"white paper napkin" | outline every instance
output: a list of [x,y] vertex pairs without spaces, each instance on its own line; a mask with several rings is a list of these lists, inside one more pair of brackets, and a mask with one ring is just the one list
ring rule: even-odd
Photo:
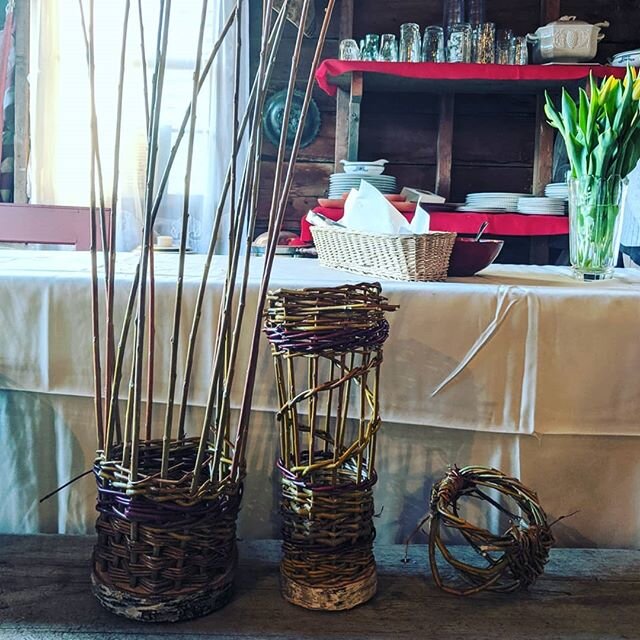
[[344,210],[344,215],[340,222],[345,227],[352,230],[374,233],[399,235],[400,234],[412,234],[427,233],[429,229],[429,214],[418,204],[415,215],[410,225],[406,219],[384,196],[380,191],[367,182],[363,180],[359,190],[353,188],[346,199]]

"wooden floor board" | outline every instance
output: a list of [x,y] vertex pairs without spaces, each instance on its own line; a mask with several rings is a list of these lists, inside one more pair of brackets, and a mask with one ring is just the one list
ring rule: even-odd
[[278,576],[279,543],[275,541],[247,542],[240,544],[241,561],[233,600],[226,608],[205,618],[187,623],[166,625],[135,623],[113,616],[102,609],[90,594],[89,561],[93,539],[86,537],[60,536],[0,536],[0,640],[201,640],[208,637],[223,640],[391,639],[396,638],[494,640],[572,639],[579,640],[604,640],[640,638],[640,551],[575,550],[554,550],[544,578],[530,592],[511,595],[482,595],[465,599],[449,596],[436,588],[428,573],[425,547],[411,546],[408,563],[402,563],[403,546],[381,546],[376,549],[380,587],[374,600],[352,611],[336,613],[309,612],[285,603],[279,594]]

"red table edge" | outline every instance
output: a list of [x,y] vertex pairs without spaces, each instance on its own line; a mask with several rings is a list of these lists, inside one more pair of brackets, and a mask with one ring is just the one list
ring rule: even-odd
[[437,80],[485,80],[508,81],[519,80],[524,81],[547,80],[571,82],[588,78],[590,73],[599,78],[610,76],[621,78],[627,73],[625,68],[594,64],[590,65],[509,65],[462,63],[415,63],[348,61],[334,59],[326,59],[319,66],[315,75],[316,80],[321,89],[330,96],[335,96],[338,88],[330,82],[330,78],[352,72],[370,72],[409,78],[419,78]]
[[[507,213],[496,214],[477,212],[444,212],[430,211],[431,231],[450,231],[462,234],[475,234],[484,221],[490,223],[485,232],[489,235],[505,237],[531,237],[568,235],[569,231],[569,223],[568,216],[535,215],[529,214]],[[332,220],[339,220],[343,215],[343,209],[336,209],[317,207],[313,211],[321,214]],[[309,222],[303,217],[301,221],[300,239],[306,242],[312,242]],[[414,214],[402,213],[408,221],[412,220]]]

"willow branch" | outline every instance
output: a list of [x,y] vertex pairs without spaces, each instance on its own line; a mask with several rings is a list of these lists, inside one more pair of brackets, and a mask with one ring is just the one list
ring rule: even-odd
[[171,350],[166,411],[163,438],[161,466],[161,477],[166,478],[168,468],[175,394],[180,326],[181,322],[182,300],[186,245],[188,232],[191,180],[197,116],[197,106],[205,24],[208,4],[208,0],[202,0],[201,14],[193,79],[191,105],[191,112],[184,183],[183,206],[178,271],[174,306],[173,329],[171,341]]
[[[230,187],[231,161],[228,166],[224,184],[214,218],[214,223],[196,301],[188,344],[180,408],[179,425],[179,438],[184,437],[184,431],[187,405],[192,373],[196,342],[206,289],[206,285],[214,253],[223,212],[225,208]],[[239,137],[243,139],[250,115],[253,114],[253,122],[257,121],[261,112],[266,93],[275,64],[275,54],[283,33],[285,22],[285,14],[283,11],[279,16],[268,39],[264,38],[260,56],[259,69],[252,86],[248,103],[239,132]],[[214,363],[211,388],[217,379],[216,368]],[[255,126],[251,134],[255,136]]]
[[158,149],[159,125],[168,43],[168,35],[171,5],[171,0],[161,0],[161,24],[153,83],[153,94],[150,114],[151,118],[148,140],[147,183],[145,195],[145,214],[141,260],[140,283],[138,299],[138,315],[136,325],[137,336],[133,401],[133,420],[131,432],[131,446],[130,481],[135,482],[137,477],[139,435],[141,419],[141,399],[143,376],[142,370],[145,338],[146,302],[146,283],[149,257],[149,253],[152,249],[152,218],[150,205],[153,199]]
[[149,101],[148,88],[147,65],[144,22],[142,8],[142,0],[138,0],[137,4],[138,12],[138,18],[140,38],[140,46],[143,83],[143,89],[145,113],[145,120],[147,131],[149,127]]
[[111,400],[115,354],[114,311],[114,299],[116,256],[116,236],[118,201],[121,137],[122,129],[122,114],[128,27],[130,8],[130,0],[126,0],[124,12],[117,97],[116,122],[114,141],[113,176],[111,203],[110,236],[108,246],[109,266],[107,271],[110,275],[107,283],[106,306],[106,364],[105,387],[105,404],[107,416],[109,415]]
[[[90,120],[91,130],[90,189],[90,241],[92,340],[94,391],[94,401],[95,423],[98,447],[99,451],[104,448],[104,426],[102,400],[102,380],[100,346],[100,319],[97,264],[96,229],[96,191],[95,187],[96,157],[97,153],[96,144],[96,130],[97,126],[92,109]],[[82,2],[79,0],[80,12],[87,53],[87,60],[89,75],[89,87],[92,105],[94,103],[95,89],[94,77],[93,38],[93,0],[90,0],[90,12],[89,31],[87,31]]]
[[270,216],[270,240],[266,249],[263,276],[259,291],[249,358],[238,423],[235,450],[231,473],[233,479],[237,478],[244,458],[253,391],[255,385],[256,369],[261,334],[262,314],[266,298],[279,232],[281,228],[294,173],[314,84],[315,73],[319,64],[329,25],[335,4],[335,0],[328,0],[309,75],[297,130],[290,157],[287,174],[278,205],[278,209],[274,216]]

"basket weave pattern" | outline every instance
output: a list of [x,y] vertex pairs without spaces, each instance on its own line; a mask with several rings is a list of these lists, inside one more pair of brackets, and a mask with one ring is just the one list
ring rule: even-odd
[[[150,441],[142,444],[139,457],[140,484],[127,489],[120,464],[98,459],[94,468],[98,486],[97,542],[94,547],[92,579],[96,596],[105,607],[119,614],[136,610],[138,619],[168,621],[203,615],[224,604],[229,597],[237,559],[236,536],[236,521],[241,499],[241,486],[212,484],[204,475],[198,490],[193,496],[190,489],[193,465],[197,451],[198,438],[173,444],[170,460],[172,471],[170,479],[161,480],[158,473],[162,441]],[[122,452],[118,446],[114,451],[116,459],[121,457]]]
[[332,484],[332,474],[325,471],[317,472],[306,482],[295,481],[283,468],[281,512],[283,524],[282,529],[284,554],[281,566],[282,573],[290,579],[310,586],[343,587],[376,571],[372,550],[375,533],[373,523],[374,507],[372,489],[377,479],[375,474],[368,480],[356,484],[356,469],[352,467],[337,471],[339,485]]
[[395,310],[380,294],[378,283],[295,291],[280,290],[270,294],[264,331],[271,342],[280,407],[277,417],[280,427],[281,504],[283,547],[281,570],[284,597],[295,604],[311,609],[347,609],[368,600],[376,591],[375,562],[372,549],[374,537],[372,488],[376,482],[375,457],[376,436],[381,424],[378,404],[379,370],[382,359],[381,348],[390,331],[384,312]]
[[456,237],[456,233],[442,232],[433,232],[425,234],[406,235],[375,234],[330,227],[312,227],[311,231],[321,264],[328,267],[370,276],[407,281],[442,281],[446,279],[451,254]]

